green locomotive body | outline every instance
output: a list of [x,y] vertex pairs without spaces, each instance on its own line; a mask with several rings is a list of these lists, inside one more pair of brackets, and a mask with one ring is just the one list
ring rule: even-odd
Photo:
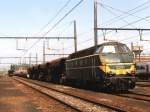
[[133,61],[133,55],[127,46],[124,44],[116,42],[106,42],[108,43],[104,43],[96,47],[92,47],[88,49],[83,50],[76,53],[71,54],[66,62],[66,76],[67,80],[71,80],[77,83],[81,83],[85,85],[93,85],[93,83],[96,87],[105,88],[109,88],[117,90],[124,90],[133,89],[135,85],[135,65]]

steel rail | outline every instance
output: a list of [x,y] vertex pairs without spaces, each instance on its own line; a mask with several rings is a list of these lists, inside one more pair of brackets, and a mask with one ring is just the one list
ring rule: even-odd
[[80,96],[75,95],[71,94],[61,91],[58,90],[47,86],[43,84],[39,81],[35,82],[34,80],[30,80],[22,78],[21,79],[21,80],[25,80],[26,81],[37,85],[45,88],[50,89],[54,91],[60,92],[64,94],[66,94],[70,96],[75,97],[79,99],[84,100],[88,102],[93,103],[93,104],[101,106],[112,110],[122,112],[126,112],[127,110],[120,107],[117,107],[113,105],[108,104],[101,102],[103,103],[93,101],[93,100],[88,99],[80,97]]

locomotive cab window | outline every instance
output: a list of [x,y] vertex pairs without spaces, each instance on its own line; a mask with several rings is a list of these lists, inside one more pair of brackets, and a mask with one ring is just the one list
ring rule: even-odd
[[102,52],[103,53],[116,53],[115,46],[111,45],[107,45],[109,46],[104,46]]
[[104,46],[100,46],[96,51],[96,53],[105,53],[103,54],[108,53],[116,53],[116,49],[114,45],[106,45]]
[[133,61],[133,56],[131,52],[127,46],[123,44],[115,44],[113,45],[105,45],[101,46],[98,50],[99,50],[99,53],[101,53],[103,58],[104,58],[105,62],[108,63],[129,63]]
[[124,45],[122,45],[117,47],[119,52],[123,53],[127,53],[131,51]]

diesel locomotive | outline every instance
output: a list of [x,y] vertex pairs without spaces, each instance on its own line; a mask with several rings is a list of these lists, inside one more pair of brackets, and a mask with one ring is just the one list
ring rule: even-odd
[[130,50],[125,44],[117,42],[107,42],[97,46],[91,47],[87,49],[76,52],[71,54],[66,58],[62,58],[38,65],[28,68],[28,72],[29,78],[33,79],[42,80],[58,83],[68,83],[68,82],[89,86],[89,85],[94,87],[98,89],[103,89],[105,88],[113,90],[124,90],[133,89],[135,86],[135,66],[133,54]]
[[70,80],[74,80],[87,84],[92,84],[98,88],[108,88],[114,90],[124,90],[133,89],[135,86],[135,67],[134,58],[132,53],[126,45],[118,42],[107,42],[95,47],[93,47],[80,51],[76,53],[71,54],[66,61],[66,78]]

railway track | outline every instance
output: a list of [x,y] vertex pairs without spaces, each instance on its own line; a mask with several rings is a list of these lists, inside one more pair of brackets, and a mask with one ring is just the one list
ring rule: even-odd
[[41,93],[46,95],[66,105],[78,111],[83,112],[99,112],[103,111],[104,112],[108,112],[113,111],[111,112],[120,111],[124,112],[123,111],[123,110],[115,108],[102,105],[99,105],[95,103],[92,103],[84,99],[83,101],[83,99],[70,95],[62,93],[64,92],[59,92],[55,90],[48,88],[45,86],[39,84],[24,80],[16,78],[14,79],[16,80],[34,89],[35,89]]
[[[82,100],[78,102],[80,102],[85,101],[89,103],[90,103],[91,107],[89,105],[88,108],[89,109],[85,110],[87,112],[89,111],[86,110],[92,111],[99,111],[100,109],[104,109],[106,111],[122,111],[139,112],[149,112],[150,107],[147,106],[150,105],[150,102],[134,98],[128,98],[120,96],[113,95],[104,93],[87,91],[69,87],[60,85],[51,84],[43,82],[31,80],[19,78],[19,79],[14,78],[17,80],[22,82],[22,83],[26,82],[34,85],[39,86],[43,88],[47,89],[51,91],[55,91],[60,93],[63,94],[68,95],[75,98],[74,100],[77,99]],[[72,108],[78,107],[77,110],[82,111],[84,111],[83,108],[83,106],[80,110],[79,108],[76,104],[78,103],[74,104]],[[92,110],[93,108],[98,109],[99,110]],[[67,105],[71,105],[69,104],[68,104],[65,102]],[[53,95],[56,96],[56,95],[57,94]],[[60,98],[63,99],[65,98]],[[46,89],[45,91],[47,91]],[[55,99],[57,99],[56,97]],[[86,104],[85,102],[84,104]],[[95,106],[97,107],[94,107]]]
[[140,94],[133,92],[129,92],[126,94],[117,94],[117,96],[119,96],[133,99],[138,100],[150,102],[150,95]]
[[136,85],[142,87],[150,87],[150,81],[139,81],[141,82],[137,82]]
[[150,79],[146,80],[141,80],[137,79],[137,82],[150,82]]

